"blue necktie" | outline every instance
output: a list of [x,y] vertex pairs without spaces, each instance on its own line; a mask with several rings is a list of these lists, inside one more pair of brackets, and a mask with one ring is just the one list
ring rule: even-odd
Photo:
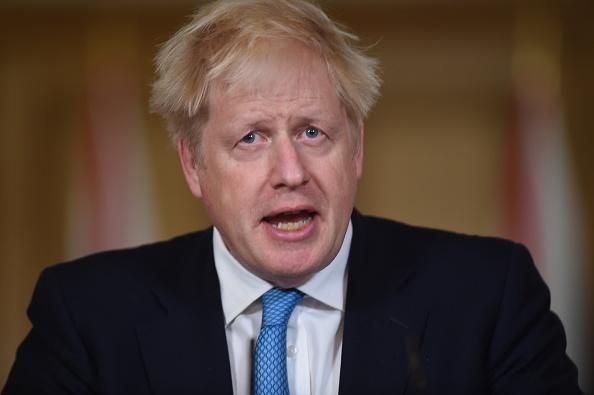
[[254,360],[253,395],[289,395],[286,359],[286,335],[288,321],[295,307],[304,297],[303,293],[295,289],[284,290],[278,289],[272,289],[262,296],[263,313],[261,330],[257,340]]

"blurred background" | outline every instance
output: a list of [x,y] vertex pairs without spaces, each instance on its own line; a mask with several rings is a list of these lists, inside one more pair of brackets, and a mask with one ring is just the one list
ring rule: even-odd
[[[585,0],[530,1],[400,0],[330,0],[321,2],[331,15],[351,27],[372,55],[381,60],[384,83],[382,97],[366,124],[364,178],[360,181],[357,207],[363,212],[421,225],[469,233],[510,238],[528,244],[552,293],[552,307],[566,323],[569,353],[580,368],[583,389],[593,391],[593,334],[594,231],[594,2]],[[30,327],[25,312],[39,273],[44,267],[99,250],[147,243],[210,225],[202,207],[187,190],[175,151],[168,141],[163,120],[146,110],[157,47],[182,25],[197,5],[194,1],[136,0],[119,1],[77,0],[2,0],[0,7],[0,387],[5,381],[17,348]]]

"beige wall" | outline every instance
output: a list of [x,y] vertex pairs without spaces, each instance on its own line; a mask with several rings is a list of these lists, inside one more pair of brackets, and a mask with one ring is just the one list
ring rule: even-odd
[[[366,124],[365,163],[357,205],[362,211],[414,223],[464,232],[505,236],[502,201],[505,137],[509,127],[509,101],[516,7],[512,1],[480,6],[460,2],[456,5],[351,6],[340,8],[335,0],[332,12],[352,27],[363,39],[362,44],[378,43],[370,52],[382,60],[385,83],[382,99]],[[123,51],[133,58],[142,105],[146,103],[155,47],[182,23],[189,9],[9,9],[0,7],[0,385],[4,382],[18,345],[30,326],[24,314],[36,280],[42,268],[70,257],[66,249],[67,203],[77,138],[84,124],[84,83],[91,68],[90,59],[102,51]],[[551,3],[559,23],[563,25],[563,83],[569,141],[577,171],[578,188],[584,209],[588,242],[594,239],[594,183],[592,179],[594,138],[591,93],[594,88],[594,28],[591,23],[594,10],[591,2]],[[158,227],[156,238],[165,238],[208,225],[202,206],[187,192],[174,150],[167,148],[168,142],[160,119],[142,110],[155,182]],[[593,285],[592,255],[584,274]],[[591,313],[592,296],[587,297]]]

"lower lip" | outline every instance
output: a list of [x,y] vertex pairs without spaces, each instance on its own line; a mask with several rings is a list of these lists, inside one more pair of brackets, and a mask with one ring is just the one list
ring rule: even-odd
[[274,239],[279,241],[283,241],[292,242],[302,241],[310,237],[315,231],[318,225],[318,215],[314,215],[312,219],[302,227],[298,229],[292,230],[285,230],[276,228],[266,221],[262,221],[264,228],[269,235]]

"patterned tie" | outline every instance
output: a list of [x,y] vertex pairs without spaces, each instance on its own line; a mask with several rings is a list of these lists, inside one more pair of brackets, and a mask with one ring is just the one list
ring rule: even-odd
[[304,297],[303,293],[295,289],[284,290],[278,289],[272,289],[262,296],[263,311],[262,324],[259,336],[257,340],[254,360],[253,395],[289,395],[286,359],[286,335],[288,321],[295,307]]

